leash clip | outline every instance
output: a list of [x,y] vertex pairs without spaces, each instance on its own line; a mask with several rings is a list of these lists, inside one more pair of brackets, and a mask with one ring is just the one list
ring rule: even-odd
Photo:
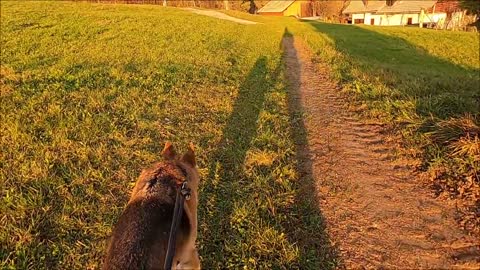
[[181,195],[184,196],[185,200],[190,200],[191,196],[191,189],[187,187],[187,181],[184,181],[181,186],[180,191]]

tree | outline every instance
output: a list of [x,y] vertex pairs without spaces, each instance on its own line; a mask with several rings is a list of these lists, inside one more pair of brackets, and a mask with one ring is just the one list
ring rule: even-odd
[[477,29],[480,29],[480,1],[476,0],[460,0],[459,3],[461,8],[466,9],[469,14],[476,15],[476,17],[477,21],[472,23],[472,25],[476,25]]
[[257,5],[255,4],[255,0],[243,0],[242,4],[243,3],[248,2],[250,3],[250,8],[249,6],[248,12],[251,14],[255,14],[258,9]]
[[480,19],[480,1],[476,0],[460,0],[459,2],[461,7],[466,10],[471,14],[475,14],[477,15],[477,19]]
[[324,0],[320,1],[315,1],[315,5],[314,9],[317,14],[322,16],[324,18],[322,19],[331,20],[336,20],[334,21],[340,20],[338,19],[342,17],[342,12],[348,5],[350,1],[346,0],[335,0],[333,1]]

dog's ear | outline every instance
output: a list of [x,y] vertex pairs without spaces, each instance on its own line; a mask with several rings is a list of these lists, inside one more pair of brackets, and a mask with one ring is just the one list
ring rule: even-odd
[[162,156],[167,160],[173,160],[175,159],[177,155],[176,151],[174,147],[170,142],[166,142],[164,148],[162,152]]
[[194,146],[191,142],[186,153],[182,156],[181,161],[182,161],[194,167],[196,166],[195,155],[194,150]]

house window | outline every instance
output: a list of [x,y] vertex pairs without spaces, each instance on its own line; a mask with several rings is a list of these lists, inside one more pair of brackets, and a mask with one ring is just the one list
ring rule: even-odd
[[413,23],[413,17],[412,19],[411,17],[407,19],[407,25],[412,25]]
[[375,25],[375,19],[373,18],[371,18],[370,24],[373,25]]
[[355,19],[354,22],[354,24],[364,24],[364,19]]

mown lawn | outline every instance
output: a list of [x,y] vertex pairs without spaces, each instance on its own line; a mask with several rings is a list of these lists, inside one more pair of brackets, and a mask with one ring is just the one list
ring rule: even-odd
[[[20,268],[90,269],[99,267],[111,229],[125,205],[131,189],[141,169],[159,159],[164,142],[170,140],[182,148],[191,141],[196,144],[202,178],[199,247],[204,269],[247,268],[331,268],[337,263],[325,237],[320,214],[298,195],[296,160],[282,66],[280,44],[284,29],[280,27],[246,26],[158,6],[104,5],[45,2],[1,2],[1,11],[1,153],[0,182],[2,186],[0,250],[0,268]],[[307,237],[312,244],[302,244]]]

